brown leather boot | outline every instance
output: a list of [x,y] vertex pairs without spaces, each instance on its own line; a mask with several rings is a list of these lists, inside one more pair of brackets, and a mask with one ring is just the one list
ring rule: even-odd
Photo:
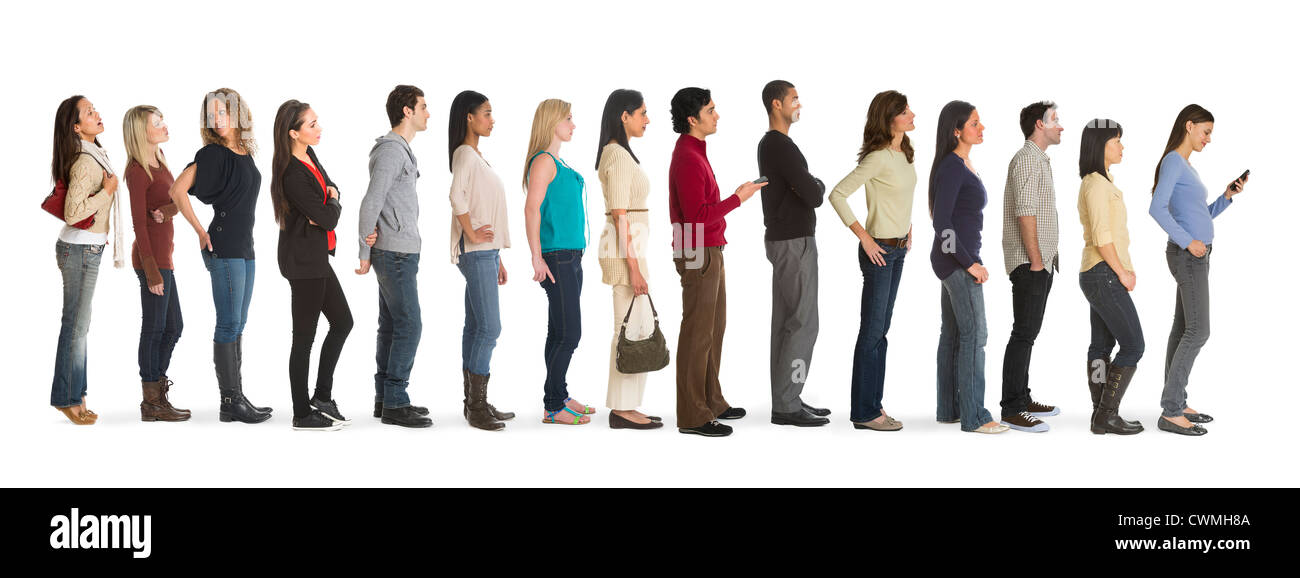
[[[464,381],[463,382],[464,393],[463,406],[463,415],[468,419],[469,405],[470,375],[472,375],[468,369],[462,369]],[[492,417],[499,421],[507,421],[512,419],[517,416],[514,412],[500,411],[491,404],[487,402],[487,408]],[[489,375],[482,377],[486,380],[491,376]]]
[[184,421],[190,419],[190,414],[179,412],[165,401],[163,390],[164,384],[160,381],[154,382],[142,382],[143,400],[140,405],[142,421],[148,422],[157,421]]
[[469,387],[466,417],[472,427],[490,431],[497,431],[504,428],[505,424],[494,418],[486,401],[489,376],[467,373]]
[[166,375],[161,375],[159,382],[161,386],[162,394],[162,401],[164,406],[170,407],[177,412],[190,415],[191,411],[187,409],[176,408],[171,405],[168,396],[170,388],[173,383]]

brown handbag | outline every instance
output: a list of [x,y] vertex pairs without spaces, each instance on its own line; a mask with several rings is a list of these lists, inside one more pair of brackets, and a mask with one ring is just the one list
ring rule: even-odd
[[627,338],[626,331],[632,309],[635,305],[635,296],[630,304],[619,332],[619,337],[616,349],[616,367],[620,373],[629,374],[645,373],[660,370],[669,364],[670,355],[665,338],[660,329],[657,311],[654,307],[653,301],[647,292],[646,296],[650,303],[654,317],[654,329],[651,335],[643,340],[634,341]]

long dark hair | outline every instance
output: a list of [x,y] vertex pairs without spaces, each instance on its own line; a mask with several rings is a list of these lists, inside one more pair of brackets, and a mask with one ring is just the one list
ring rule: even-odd
[[629,140],[621,117],[623,113],[633,114],[637,110],[644,105],[644,97],[639,91],[628,89],[616,89],[608,97],[603,110],[596,159],[596,169],[599,170],[601,157],[605,146],[612,141],[624,148],[639,165],[639,160],[630,148]]
[[461,91],[454,99],[450,107],[448,126],[448,144],[449,170],[451,170],[454,151],[463,144],[468,135],[468,115],[475,113],[488,99],[485,95],[471,90]]
[[1105,166],[1105,149],[1109,140],[1113,138],[1122,137],[1123,130],[1120,124],[1110,119],[1095,119],[1088,122],[1082,133],[1080,144],[1079,171],[1081,179],[1089,174],[1096,172],[1109,179]]
[[1181,110],[1175,121],[1165,148],[1155,170],[1155,176],[1152,189],[1152,194],[1159,182],[1160,169],[1165,156],[1180,146],[1187,136],[1185,126],[1188,121],[1197,124],[1205,122],[1214,122],[1214,117],[1208,110],[1196,104],[1189,104]]
[[[61,102],[56,112],[53,134],[53,152],[51,170],[52,179],[57,182],[69,183],[71,168],[81,149],[80,139],[72,129],[79,121],[79,104],[86,98],[81,95],[74,95]],[[99,142],[96,136],[94,141],[97,146]]]
[[[907,96],[893,90],[877,93],[869,106],[868,117],[864,128],[863,143],[858,156],[860,164],[869,153],[891,146],[893,138],[893,119],[906,111],[908,105]],[[901,143],[901,148],[909,164],[914,161],[914,152],[908,136],[904,134]]]
[[958,139],[953,133],[962,129],[975,109],[974,105],[964,101],[955,100],[948,103],[942,110],[937,121],[936,144],[936,151],[929,178],[929,208],[932,215],[935,198],[935,183],[940,163],[947,155],[955,150],[958,144]]
[[283,103],[277,111],[274,122],[273,135],[274,148],[271,183],[270,188],[275,220],[283,228],[285,215],[289,212],[289,206],[283,190],[285,173],[293,156],[292,149],[292,140],[289,135],[289,130],[301,130],[304,113],[311,108],[309,104],[292,99]]

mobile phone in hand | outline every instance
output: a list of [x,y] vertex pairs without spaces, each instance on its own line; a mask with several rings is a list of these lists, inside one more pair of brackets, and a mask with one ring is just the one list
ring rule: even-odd
[[762,176],[751,182],[754,184],[760,184],[768,182],[768,178],[764,176]]
[[1237,192],[1239,189],[1239,182],[1247,178],[1250,174],[1250,170],[1246,170],[1243,174],[1236,179],[1230,186],[1230,188],[1233,192]]

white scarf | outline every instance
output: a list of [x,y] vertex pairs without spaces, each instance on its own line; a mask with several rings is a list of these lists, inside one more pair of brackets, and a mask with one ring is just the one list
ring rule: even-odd
[[[120,186],[113,196],[111,212],[112,216],[111,226],[113,237],[113,260],[115,268],[123,268],[125,264],[125,256],[121,248],[123,239],[120,204],[119,200],[121,191]],[[81,150],[94,158],[101,167],[111,176],[115,174],[106,152],[103,148],[92,142],[81,140]]]

